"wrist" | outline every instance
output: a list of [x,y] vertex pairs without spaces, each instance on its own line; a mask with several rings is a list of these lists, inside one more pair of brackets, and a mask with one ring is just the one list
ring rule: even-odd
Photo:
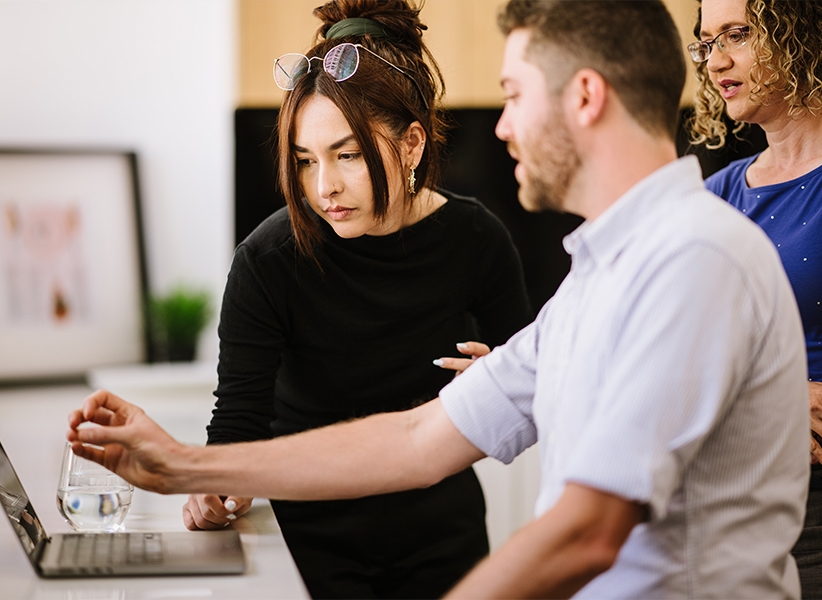
[[199,482],[196,474],[197,470],[194,466],[197,461],[197,450],[202,450],[202,448],[191,447],[183,444],[178,444],[167,453],[162,468],[158,473],[161,477],[163,492],[167,494],[178,493],[196,493],[200,490],[194,488]]

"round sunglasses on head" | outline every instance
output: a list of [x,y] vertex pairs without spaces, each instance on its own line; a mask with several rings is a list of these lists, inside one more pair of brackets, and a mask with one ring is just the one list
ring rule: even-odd
[[293,90],[298,80],[311,70],[311,61],[316,60],[322,61],[324,71],[336,81],[341,82],[351,78],[357,71],[360,60],[359,48],[364,50],[377,58],[411,80],[419,93],[427,111],[428,104],[416,80],[407,72],[360,44],[344,43],[330,49],[324,57],[313,57],[309,58],[299,53],[287,53],[276,60],[273,69],[273,74],[276,84],[282,89],[288,91]]

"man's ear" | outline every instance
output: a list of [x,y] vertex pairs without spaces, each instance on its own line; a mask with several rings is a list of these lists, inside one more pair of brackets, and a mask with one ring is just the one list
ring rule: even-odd
[[409,166],[417,166],[421,161],[426,141],[426,133],[423,127],[418,121],[414,121],[407,129],[403,137],[402,148],[403,158]]
[[602,75],[593,69],[585,68],[577,72],[566,87],[566,108],[569,109],[571,118],[579,127],[589,127],[599,121],[602,117],[605,109],[608,89],[608,85]]

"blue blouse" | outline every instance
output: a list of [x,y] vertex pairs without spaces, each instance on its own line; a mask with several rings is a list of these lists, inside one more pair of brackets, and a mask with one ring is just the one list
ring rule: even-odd
[[807,344],[809,380],[822,381],[822,166],[798,178],[786,182],[753,188],[748,187],[746,176],[747,169],[757,158],[759,154],[734,162],[706,180],[707,188],[726,200],[761,226],[776,246],[796,296],[803,324]]

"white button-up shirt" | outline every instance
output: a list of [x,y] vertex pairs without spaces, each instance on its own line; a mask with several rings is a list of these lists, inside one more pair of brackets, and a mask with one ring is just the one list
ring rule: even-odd
[[507,463],[539,438],[542,481],[535,514],[541,514],[552,507],[570,481],[648,505],[651,519],[633,530],[612,568],[578,592],[580,597],[603,598],[710,598],[799,597],[796,566],[789,552],[801,529],[807,492],[809,427],[804,341],[796,303],[775,249],[758,227],[705,189],[695,157],[672,162],[642,181],[596,219],[585,223],[563,241],[572,258],[572,270],[534,323],[478,362],[440,392],[444,407],[459,430],[484,453]]

